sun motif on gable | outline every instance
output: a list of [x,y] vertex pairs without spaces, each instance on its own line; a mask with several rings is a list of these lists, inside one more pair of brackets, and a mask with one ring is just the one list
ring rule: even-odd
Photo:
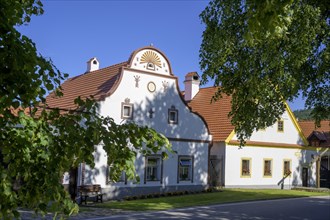
[[147,51],[141,56],[140,63],[140,64],[147,63],[147,69],[150,69],[154,70],[156,65],[157,66],[162,69],[161,62],[161,61],[159,57],[156,52],[151,51]]

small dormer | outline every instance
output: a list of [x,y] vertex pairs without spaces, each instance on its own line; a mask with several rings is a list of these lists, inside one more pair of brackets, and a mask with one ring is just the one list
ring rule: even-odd
[[310,146],[317,147],[330,147],[330,132],[317,131],[313,131],[309,136],[307,139],[309,143]]
[[185,82],[184,80],[185,88],[185,95],[184,97],[186,101],[191,101],[199,91],[200,82],[200,78],[197,72],[189,72],[185,77]]
[[91,72],[99,69],[99,62],[95,56],[94,58],[92,58],[88,61],[87,62],[87,68],[86,72]]

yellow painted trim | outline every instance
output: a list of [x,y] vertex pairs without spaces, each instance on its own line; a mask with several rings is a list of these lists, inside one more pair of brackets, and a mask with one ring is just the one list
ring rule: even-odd
[[[260,147],[271,148],[275,148],[292,149],[308,150],[312,150],[316,151],[320,148],[312,147],[303,147],[305,146],[298,147],[282,146],[281,146],[279,142],[278,144],[280,145],[276,146],[265,145],[261,144],[259,145],[255,145],[247,144],[246,142],[245,146],[252,147]],[[226,146],[232,146],[234,147],[239,146],[239,143],[227,143],[228,145]]]
[[286,103],[288,102],[284,102],[286,109],[290,117],[293,122],[295,127],[299,134],[299,135],[302,139],[305,145],[306,146],[310,145],[309,144],[300,127],[295,117],[288,104]]
[[230,139],[231,141],[232,139],[235,134],[235,133],[234,129],[233,129],[229,136],[226,138],[225,143],[229,143]]
[[[240,177],[243,178],[251,178],[252,174],[252,158],[241,157],[243,158],[241,158],[240,167]],[[244,175],[242,174],[242,170],[243,160],[248,160],[249,162],[249,175]]]
[[[271,158],[264,158],[263,161],[263,177],[266,178],[272,178],[273,170],[273,159]],[[271,161],[271,165],[270,172],[271,170],[271,175],[265,175],[265,161]]]
[[291,178],[292,174],[292,160],[290,159],[283,159],[282,173],[283,177],[285,176],[285,172],[283,171],[285,171],[285,167],[284,166],[285,162],[290,162],[290,168],[291,174],[289,175]]
[[330,153],[330,148],[328,148],[316,147],[315,151],[316,150],[318,152],[325,152],[329,151]]

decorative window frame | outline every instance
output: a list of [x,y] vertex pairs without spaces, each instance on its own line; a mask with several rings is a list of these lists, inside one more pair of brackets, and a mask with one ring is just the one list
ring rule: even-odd
[[284,131],[284,120],[283,119],[279,119],[277,122],[277,132],[283,133]]
[[[128,98],[126,98],[124,102],[121,103],[121,118],[124,119],[132,119],[133,117],[134,108],[133,103],[130,103],[130,99]],[[125,114],[125,113],[124,109],[128,107],[129,109],[129,114],[128,116],[123,114]]]
[[[271,178],[273,174],[273,159],[271,158],[264,158],[263,161],[263,177],[266,178]],[[266,174],[265,171],[266,165],[266,161],[270,161],[270,174]]]
[[283,159],[283,177],[287,176],[287,169],[286,171],[285,164],[287,162],[289,162],[289,171],[291,172],[288,176],[290,176],[291,178],[292,172],[292,160],[290,159]]
[[155,64],[151,62],[148,62],[146,66],[146,69],[155,71]]
[[[154,155],[150,155],[145,157],[145,161],[144,176],[144,184],[146,184],[148,182],[159,182],[161,185],[163,182],[163,159],[162,155],[156,154]],[[160,173],[159,174],[159,179],[155,180],[148,180],[147,176],[148,168],[148,161],[149,157],[151,159],[155,159],[159,160],[158,168]]]
[[[251,178],[252,174],[252,158],[248,158],[244,157],[242,159],[241,157],[240,168],[240,177],[243,178]],[[245,160],[249,161],[248,174],[243,174],[243,161]]]
[[[171,108],[168,109],[168,124],[178,124],[178,108],[177,110],[173,104],[171,107]],[[172,120],[172,114],[176,115],[174,116],[174,120]]]
[[[179,155],[178,157],[177,174],[177,183],[184,182],[189,182],[193,183],[194,179],[194,156],[188,155]],[[190,179],[185,180],[181,179],[180,174],[180,167],[181,167],[180,163],[182,159],[188,160],[187,159],[191,161],[190,170]],[[188,171],[189,173],[189,170]]]

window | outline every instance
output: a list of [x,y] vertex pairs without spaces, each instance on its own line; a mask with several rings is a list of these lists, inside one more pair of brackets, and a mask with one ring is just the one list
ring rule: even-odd
[[152,63],[148,63],[147,65],[147,69],[154,70],[155,70],[155,65]]
[[178,111],[175,107],[175,106],[172,105],[170,109],[168,109],[168,123],[171,124],[177,124],[178,122]]
[[179,156],[178,163],[178,182],[183,181],[189,181],[193,182],[193,157],[191,156]]
[[291,175],[292,171],[291,170],[291,160],[286,160],[286,158],[283,162],[283,176],[286,176]]
[[315,147],[319,147],[319,140],[315,139],[311,141],[311,146]]
[[284,121],[282,120],[278,120],[277,125],[277,131],[280,132],[284,132]]
[[133,105],[134,104],[130,103],[130,99],[126,98],[124,102],[122,102],[121,111],[121,118],[124,119],[132,119],[133,117]]
[[263,165],[264,169],[263,176],[266,177],[271,177],[272,175],[272,160],[270,159],[264,159],[264,167]]
[[251,177],[251,159],[249,158],[242,158],[241,161],[241,177]]
[[146,157],[145,174],[145,183],[148,181],[160,181],[158,182],[162,183],[162,159],[160,155],[153,155],[155,156],[150,156]]

